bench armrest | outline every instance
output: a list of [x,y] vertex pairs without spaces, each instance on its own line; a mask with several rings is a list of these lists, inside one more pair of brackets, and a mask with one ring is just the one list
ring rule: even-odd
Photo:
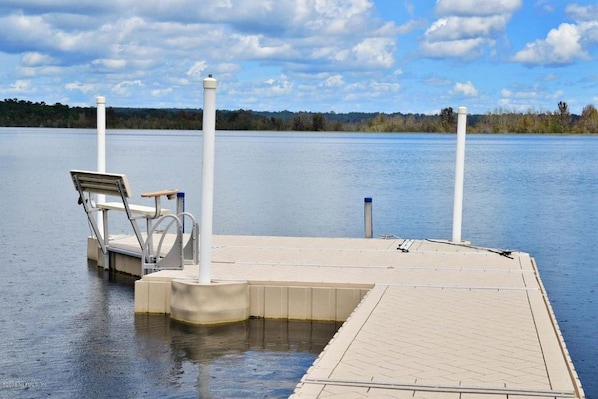
[[146,198],[151,197],[166,196],[169,198],[167,199],[172,199],[174,195],[178,194],[178,190],[174,189],[171,189],[167,190],[163,190],[154,192],[142,193],[141,196],[142,197]]
[[160,216],[161,202],[161,197],[166,196],[169,200],[174,198],[179,191],[175,189],[171,189],[169,190],[164,190],[153,192],[145,193],[141,194],[141,197],[148,198],[154,198],[155,202],[155,213],[152,218],[157,218]]

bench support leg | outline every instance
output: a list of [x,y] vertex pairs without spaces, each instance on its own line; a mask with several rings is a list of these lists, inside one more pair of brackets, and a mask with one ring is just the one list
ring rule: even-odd
[[110,266],[108,248],[109,241],[108,222],[108,210],[103,210],[102,212],[103,224],[103,230],[104,228],[103,235],[104,248],[103,252],[104,262],[103,264],[104,270],[109,270]]

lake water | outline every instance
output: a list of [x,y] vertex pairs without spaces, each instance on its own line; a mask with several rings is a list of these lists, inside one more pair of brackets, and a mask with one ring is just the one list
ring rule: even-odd
[[[168,317],[133,314],[133,279],[123,276],[106,274],[85,259],[88,226],[68,174],[69,169],[96,169],[96,139],[94,130],[30,129],[0,128],[0,299],[4,305],[0,317],[0,397],[267,397],[286,397],[297,382],[339,326],[334,323],[303,323],[256,320],[216,328],[192,327],[169,321]],[[451,239],[455,145],[456,135],[234,132],[217,132],[214,234],[363,237],[363,197],[373,197],[374,235],[390,234],[406,238]],[[534,256],[568,347],[588,398],[598,398],[598,258],[595,244],[598,240],[598,136],[477,135],[467,137],[462,237],[475,245],[522,250]],[[107,171],[127,174],[136,196],[142,192],[174,187],[186,193],[186,209],[200,217],[201,132],[161,131],[107,131]]]

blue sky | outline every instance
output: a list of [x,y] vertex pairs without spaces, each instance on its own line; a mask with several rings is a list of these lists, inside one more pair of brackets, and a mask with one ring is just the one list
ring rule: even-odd
[[467,106],[471,114],[503,111],[554,111],[559,101],[568,102],[571,112],[579,114],[584,106],[598,103],[598,5],[595,1],[517,0],[271,0],[0,0],[0,97],[82,106],[95,106],[95,96],[105,95],[109,107],[202,107],[202,80],[211,73],[218,81],[217,108],[222,109],[282,110],[299,111],[438,113],[444,107]]

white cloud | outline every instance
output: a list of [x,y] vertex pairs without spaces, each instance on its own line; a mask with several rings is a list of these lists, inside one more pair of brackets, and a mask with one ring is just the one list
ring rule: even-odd
[[598,20],[586,23],[581,23],[582,30],[584,37],[581,42],[586,42],[585,45],[594,45],[598,44]]
[[489,43],[487,39],[483,38],[470,38],[472,39],[467,39],[447,41],[424,42],[420,45],[425,55],[434,58],[446,58],[450,57],[455,58],[475,58],[480,56],[485,46]]
[[530,109],[533,108],[527,100],[525,103],[519,102],[509,98],[502,98],[498,100],[498,108],[497,112],[525,112]]
[[582,49],[580,43],[581,36],[577,26],[569,24],[561,24],[558,29],[551,30],[547,36],[546,40],[546,44],[551,47],[553,53],[557,60],[568,61],[576,57],[586,57],[585,53]]
[[197,61],[187,70],[186,75],[192,77],[201,77],[202,73],[207,67],[208,65],[206,61]]
[[498,32],[503,32],[508,21],[507,17],[503,15],[497,15],[488,17],[463,17],[453,16],[455,17],[442,18],[433,23],[428,29],[425,34],[427,40],[434,41],[438,40],[442,41],[451,40],[457,40],[467,38],[486,37],[491,36]]
[[[502,89],[500,93],[501,97],[498,102],[500,106],[508,110],[512,110],[518,112],[527,112],[531,110],[533,112],[544,112],[541,110],[547,110],[554,109],[558,101],[563,100],[565,93],[563,90],[557,89],[539,84],[535,84],[527,87],[518,87],[511,89]],[[569,104],[576,102],[574,101],[566,100]]]
[[527,44],[525,48],[516,53],[512,60],[529,64],[567,64],[572,62],[577,59],[584,59],[588,58],[588,53],[581,47],[581,35],[577,25],[564,23],[556,29],[551,29],[545,40],[538,40]]
[[563,90],[557,90],[553,93],[549,94],[548,98],[553,100],[562,99],[562,98],[564,95],[565,94]]
[[323,86],[330,88],[333,87],[340,87],[344,85],[345,83],[341,75],[337,74],[334,75],[329,77],[324,81]]
[[428,77],[423,80],[423,83],[428,86],[436,86],[441,87],[450,86],[452,83],[452,81],[448,79],[435,76],[430,76],[432,77]]
[[113,86],[112,91],[114,93],[118,95],[125,96],[130,95],[131,93],[131,89],[134,87],[142,87],[143,83],[139,80],[135,80],[131,81],[123,81]]
[[60,76],[65,74],[65,68],[56,66],[48,65],[50,66],[25,67],[17,67],[16,70],[18,76],[22,77],[33,78],[45,76]]
[[414,13],[414,9],[415,10],[413,5],[410,1],[404,0],[404,5],[407,12],[411,17]]
[[511,14],[517,10],[522,6],[522,0],[486,0],[482,1],[476,0],[437,0],[436,5],[436,12],[441,15],[475,15],[479,16],[486,15],[490,16],[500,14]]
[[541,79],[547,82],[555,81],[559,80],[559,75],[558,75],[554,73],[550,73],[546,75]]
[[287,43],[277,40],[269,41],[269,44],[264,44],[263,35],[247,35],[235,34],[231,36],[233,40],[227,56],[232,58],[253,59],[261,59],[270,58],[287,59],[292,56],[291,45]]
[[576,21],[598,21],[598,5],[592,5],[582,6],[575,4],[571,4],[566,7],[566,12],[570,17]]
[[22,64],[26,66],[36,66],[41,65],[52,64],[56,62],[51,56],[38,52],[26,52],[22,54],[21,59]]
[[309,2],[296,2],[298,10],[301,10],[301,18],[294,20],[301,25],[304,23],[311,30],[324,31],[329,34],[338,34],[347,33],[357,26],[363,26],[366,22],[366,17],[373,4],[366,0],[339,0],[325,1],[317,0],[312,3],[315,6],[310,7]]
[[554,5],[550,4],[549,1],[550,0],[536,0],[535,4],[535,8],[536,7],[544,11],[544,12],[551,13],[555,11],[555,9]]
[[190,85],[192,83],[189,79],[183,78],[168,78],[167,81],[175,85],[184,86]]
[[150,94],[155,97],[160,97],[162,96],[171,94],[173,92],[173,88],[171,87],[166,87],[168,88],[160,89],[156,89],[151,91]]
[[93,84],[83,84],[79,82],[70,82],[72,83],[68,83],[65,85],[65,89],[70,90],[77,90],[82,92],[86,94],[96,89],[96,86]]
[[363,65],[372,66],[388,67],[392,66],[394,62],[394,58],[393,54],[395,46],[394,40],[389,38],[366,38],[353,48],[353,53],[355,54],[357,61]]
[[346,85],[345,89],[349,92],[353,92],[357,94],[364,96],[374,97],[386,92],[395,92],[400,89],[400,85],[397,83],[393,83],[377,81],[358,81]]
[[217,65],[216,65],[213,71],[219,75],[226,74],[232,74],[238,72],[242,70],[242,66],[238,64],[234,63],[221,63]]
[[[262,0],[227,0],[207,2],[199,7],[195,0],[179,0],[168,2],[160,0],[105,0],[101,2],[57,0],[50,2],[43,0],[5,0],[2,4],[4,13],[0,14],[0,49],[9,54],[22,54],[20,65],[14,67],[22,77],[35,78],[43,74],[54,73],[52,84],[72,92],[83,89],[87,78],[100,92],[112,90],[113,96],[127,96],[134,92],[155,95],[172,87],[194,84],[209,72],[238,86],[244,85],[249,90],[256,81],[264,81],[264,73],[245,74],[260,64],[270,73],[304,75],[303,79],[316,79],[321,72],[329,77],[340,71],[350,79],[359,71],[392,73],[389,69],[395,64],[397,36],[408,33],[422,26],[422,22],[410,19],[400,26],[391,18],[381,18],[373,13],[375,3],[370,0],[300,0],[284,1]],[[292,78],[269,87],[270,93],[288,91],[290,87],[299,87]],[[340,84],[332,78],[326,84]],[[69,72],[84,73],[75,77]]]
[[417,19],[419,20],[410,20],[405,23],[400,25],[395,28],[396,35],[405,35],[410,33],[415,30],[422,29],[427,25],[426,21],[422,19]]
[[576,23],[561,23],[558,27],[550,30],[545,39],[539,39],[529,43],[512,57],[514,61],[532,65],[563,65],[570,64],[578,60],[586,60],[590,59],[589,51],[590,47],[598,43],[598,5],[581,6],[576,4],[571,4],[566,7],[567,13]]
[[[0,0],[0,89],[31,90],[35,95],[83,102],[90,98],[82,94],[93,92],[110,94],[112,104],[135,106],[195,103],[201,88],[201,79],[211,73],[218,79],[222,106],[237,108],[245,104],[294,109],[326,109],[331,106],[348,110],[393,109],[397,104],[418,111],[439,109],[451,100],[451,96],[478,95],[475,107],[496,107],[489,95],[497,91],[487,86],[500,84],[512,93],[502,98],[518,101],[518,95],[534,92],[534,88],[520,90],[511,82],[517,79],[536,80],[543,91],[547,86],[564,85],[565,69],[559,82],[524,75],[527,68],[510,64],[509,71],[499,76],[487,71],[501,70],[502,52],[522,37],[519,25],[511,32],[510,23],[522,23],[523,18],[512,19],[513,14],[523,6],[523,0],[433,0],[435,15],[430,19],[430,6],[413,0],[214,0],[198,6],[196,0],[105,0],[101,2],[61,0]],[[526,27],[525,34],[531,36],[527,58],[573,60],[596,56],[594,44],[598,42],[598,21],[595,5],[560,4],[552,0],[525,1],[525,16],[537,13],[544,15],[541,6],[555,4],[562,12]],[[538,26],[558,18],[575,27],[577,38],[555,24],[536,34]],[[462,62],[485,56],[493,60],[473,65]],[[390,101],[369,101],[368,98],[386,98]],[[538,101],[552,101],[544,94]],[[596,95],[584,94],[583,102]],[[435,61],[417,59],[423,55]],[[553,26],[556,34],[546,35]],[[399,11],[392,15],[384,15],[391,10]],[[567,96],[574,97],[568,87]],[[506,35],[518,34],[517,39]]]
[[540,98],[541,94],[540,90],[536,87],[526,90],[510,91],[512,90],[504,89],[501,91],[501,95],[506,98],[521,99],[530,100]]
[[478,92],[474,85],[473,85],[471,81],[464,82],[466,83],[457,82],[454,87],[455,92],[463,94],[467,96],[477,96]]
[[13,83],[12,83],[8,89],[4,90],[4,92],[14,94],[20,94],[31,93],[33,90],[31,82],[31,80],[18,80]]
[[26,15],[22,14],[18,14],[6,15],[0,18],[0,31],[3,37],[0,41],[1,44],[10,46],[19,45],[24,45],[29,49],[35,50],[43,48],[55,51],[69,51],[76,50],[83,51],[90,48],[90,43],[94,43],[95,39],[91,31],[71,31],[52,25],[52,19],[34,15]]
[[121,69],[127,66],[127,61],[122,59],[97,59],[92,61],[92,65],[106,67],[104,68],[111,69]]
[[521,7],[521,0],[489,0],[482,2],[475,0],[436,0],[436,13],[443,16],[429,26],[424,35],[420,48],[425,56],[433,58],[443,58],[447,57],[469,59],[481,57],[487,48],[491,49],[489,54],[494,55],[494,48],[497,38],[504,34],[513,13]]
[[252,91],[257,97],[279,97],[291,93],[293,89],[293,84],[284,74],[278,79],[269,78],[260,85],[254,88]]
[[370,87],[373,89],[371,95],[372,93],[375,97],[381,94],[386,93],[398,92],[401,88],[400,84],[396,83],[388,82],[372,81],[374,82],[370,82]]

